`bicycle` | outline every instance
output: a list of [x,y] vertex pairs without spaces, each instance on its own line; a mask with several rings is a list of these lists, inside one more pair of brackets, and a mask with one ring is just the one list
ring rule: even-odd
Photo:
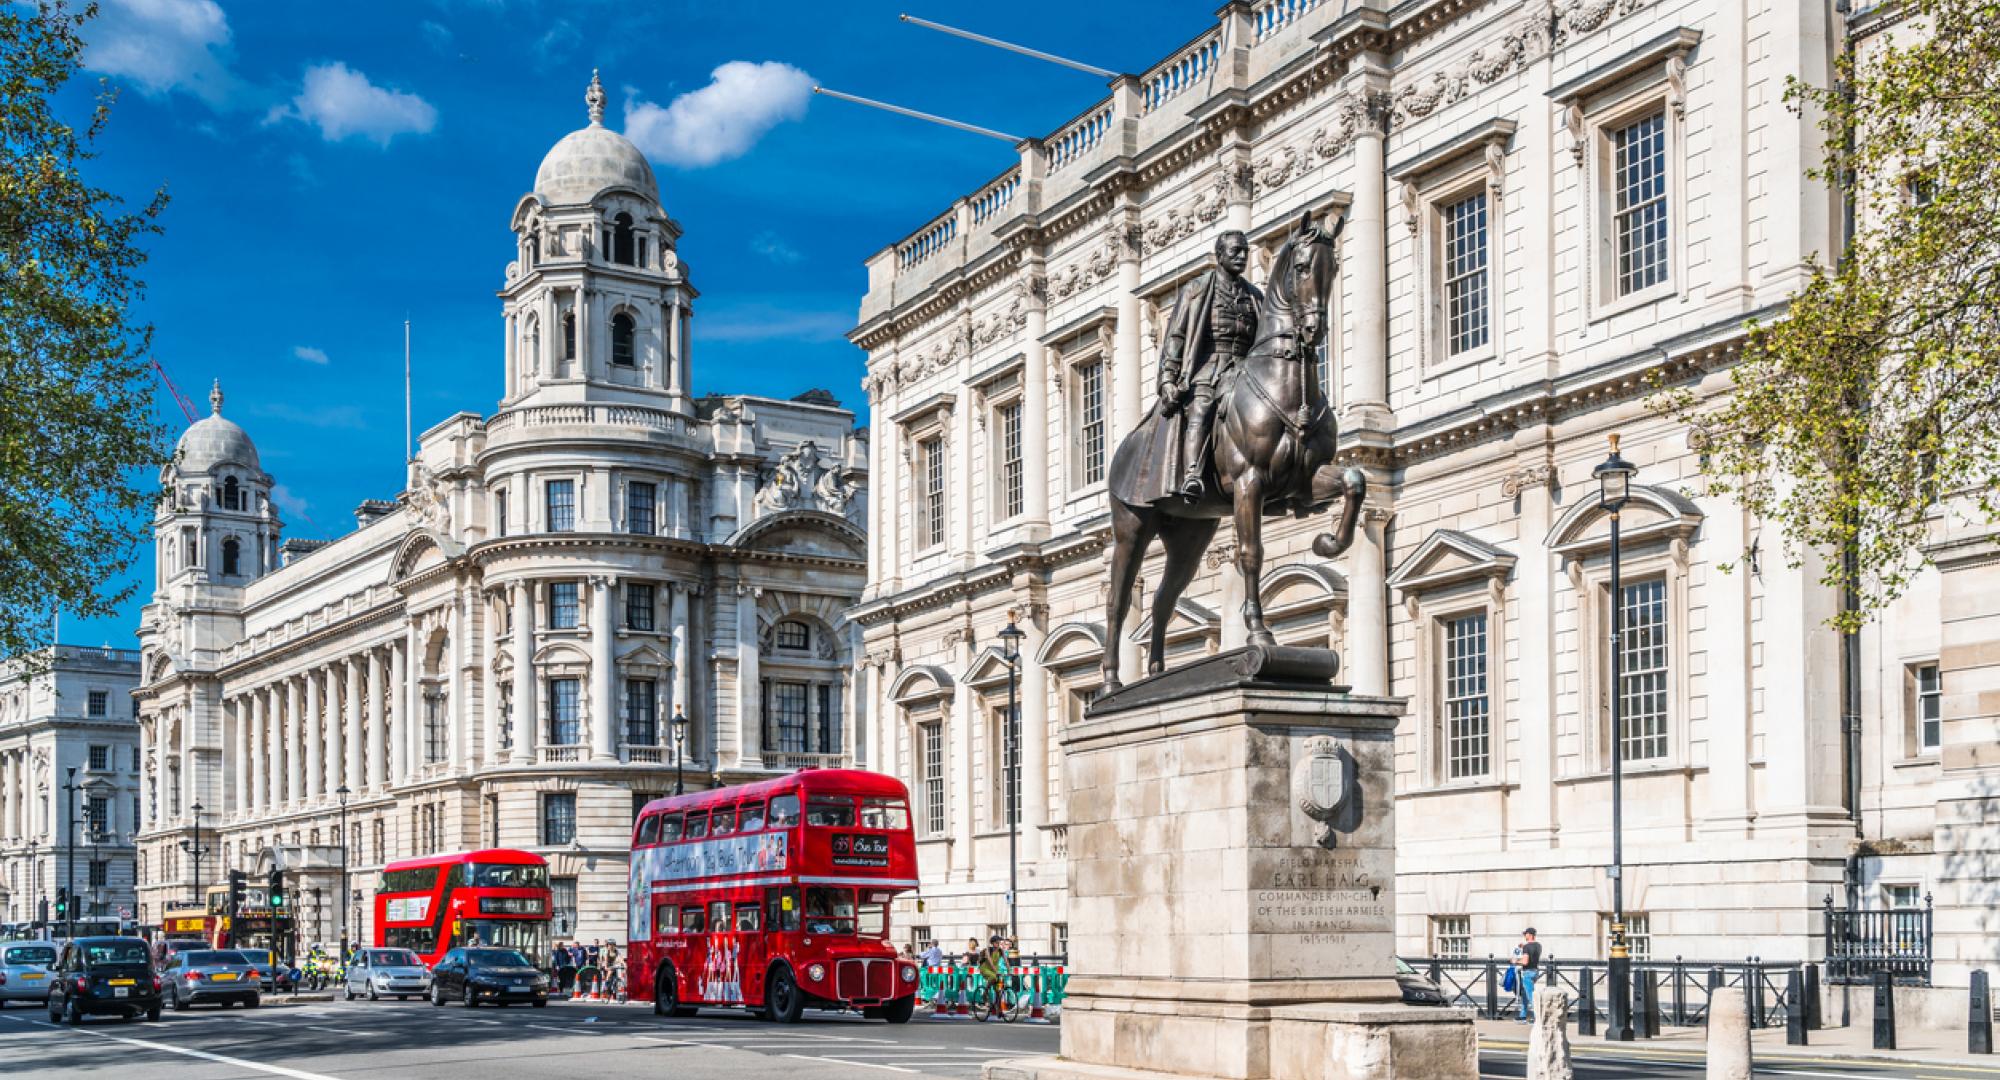
[[1005,1023],[1010,1023],[1019,1018],[1026,1010],[1026,996],[1015,991],[1004,982],[998,983],[987,982],[982,985],[979,991],[980,1000],[975,1011],[980,1022],[996,1018]]

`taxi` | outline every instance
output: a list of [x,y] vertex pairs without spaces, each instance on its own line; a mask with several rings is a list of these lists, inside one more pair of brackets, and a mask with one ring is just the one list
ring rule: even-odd
[[54,942],[45,940],[8,941],[0,945],[0,1008],[11,1002],[24,1001],[39,1005],[46,1004],[52,979],[51,971],[57,959],[57,947]]

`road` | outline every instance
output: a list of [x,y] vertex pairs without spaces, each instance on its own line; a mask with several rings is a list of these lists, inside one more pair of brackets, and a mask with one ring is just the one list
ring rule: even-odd
[[[518,1076],[681,1076],[735,1080],[887,1080],[892,1077],[972,1079],[986,1061],[1055,1053],[1059,1029],[1045,1025],[919,1019],[901,1027],[847,1016],[809,1013],[798,1025],[778,1026],[732,1011],[714,1010],[686,1019],[656,1018],[644,1007],[559,1002],[540,1010],[523,1007],[471,1010],[413,1002],[276,1004],[257,1010],[168,1012],[158,1025],[96,1018],[79,1030],[50,1025],[40,1010],[10,1009],[0,1013],[0,1077],[66,1078],[110,1069],[149,1080],[254,1080],[275,1075],[300,1080],[372,1080],[407,1077],[471,1080]],[[1701,1076],[1699,1055],[1678,1050],[1578,1045],[1575,1074],[1582,1080],[1630,1080]],[[1866,1062],[1848,1063],[1771,1055],[1759,1060],[1757,1076],[1819,1078],[1906,1077],[1910,1080],[1994,1080],[2000,1070]],[[1490,1080],[1525,1076],[1523,1046],[1493,1040],[1481,1049],[1481,1077]]]

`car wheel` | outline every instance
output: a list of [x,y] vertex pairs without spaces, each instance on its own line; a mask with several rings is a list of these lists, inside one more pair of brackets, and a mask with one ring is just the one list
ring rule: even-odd
[[442,989],[442,987],[434,982],[430,996],[430,1001],[433,1006],[441,1007],[445,1004]]
[[72,998],[68,1003],[65,1019],[70,1026],[80,1026],[83,1021],[83,1013],[76,1000]]
[[351,984],[344,985],[344,1000],[352,1002],[356,997]]
[[147,1009],[145,1015],[148,1022],[159,1022],[161,1018],[161,1008],[156,1004]]
[[477,1007],[477,1002],[474,990],[469,983],[462,990],[462,1002],[465,1007],[470,1008]]
[[537,999],[533,1001],[533,1006],[537,1008],[545,1008],[548,1004],[546,999]]
[[261,996],[253,995],[243,1003],[246,1008],[256,1008],[261,1006]]
[[172,994],[171,1005],[175,1011],[186,1011],[189,1006],[182,996],[180,991],[177,987]]
[[804,996],[788,967],[780,966],[773,973],[766,987],[766,1015],[773,1021],[786,1024],[797,1022],[803,1012]]

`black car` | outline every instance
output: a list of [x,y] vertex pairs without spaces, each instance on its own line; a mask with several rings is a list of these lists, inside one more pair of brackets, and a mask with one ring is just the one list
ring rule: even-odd
[[1441,1006],[1447,1003],[1446,995],[1437,984],[1398,957],[1395,961],[1396,976],[1399,986],[1403,1003],[1409,1005]]
[[528,1002],[537,1007],[547,1006],[549,979],[517,950],[493,948],[458,948],[448,952],[432,969],[430,999],[433,1005],[441,1006],[455,999],[472,1008],[482,1003],[506,1004],[514,1002]]
[[117,1015],[129,1019],[142,1014],[154,1022],[161,1018],[161,983],[154,970],[145,941],[129,937],[85,937],[65,943],[55,968],[47,1007],[50,1021],[80,1024],[85,1015]]

